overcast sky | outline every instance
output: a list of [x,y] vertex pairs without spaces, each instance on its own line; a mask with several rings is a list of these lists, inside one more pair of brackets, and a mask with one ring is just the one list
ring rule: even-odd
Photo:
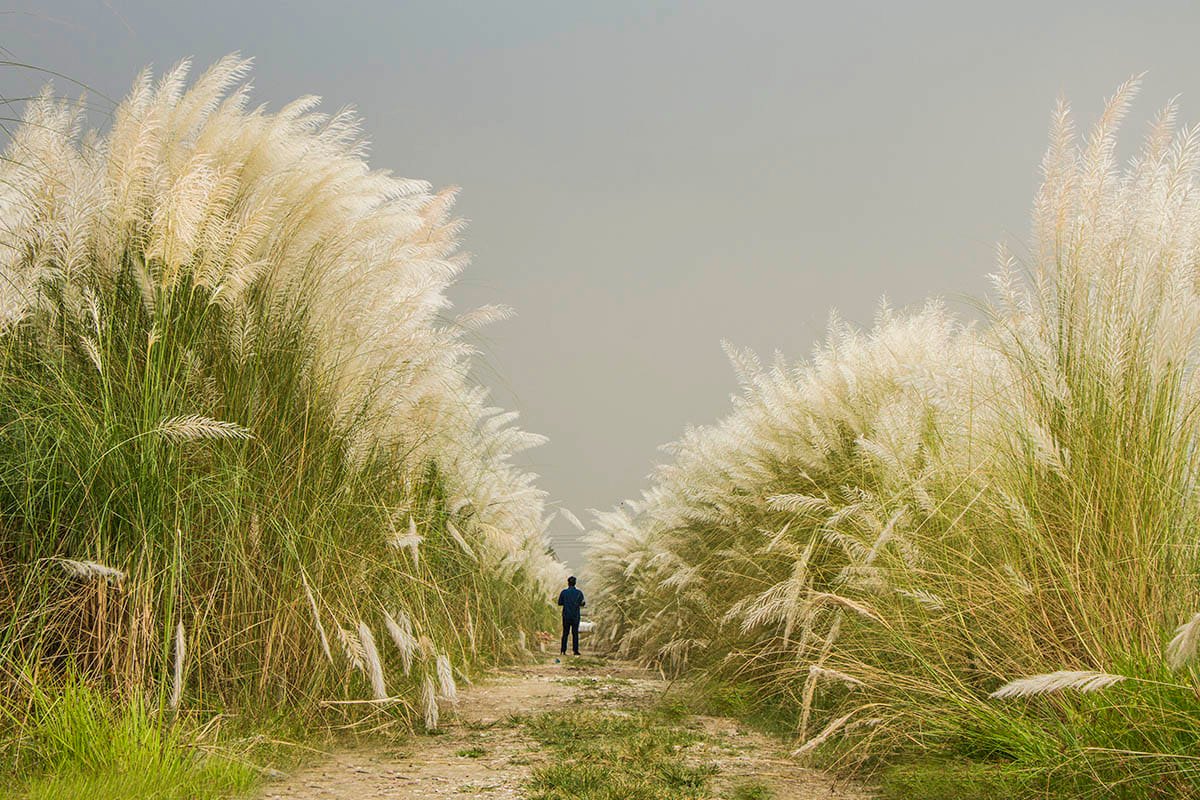
[[[972,3],[623,2],[351,2],[0,1],[0,44],[14,59],[69,75],[118,100],[144,65],[163,69],[187,55],[200,67],[233,50],[255,57],[255,97],[275,108],[301,94],[320,94],[330,109],[353,104],[366,120],[374,166],[462,189],[458,212],[471,221],[465,239],[474,262],[450,296],[461,309],[494,302],[513,305],[520,315],[485,332],[480,374],[500,404],[520,411],[526,428],[549,435],[551,443],[524,456],[553,500],[573,509],[606,508],[639,493],[664,444],[688,425],[713,421],[727,411],[735,383],[719,341],[803,357],[821,337],[831,308],[853,321],[868,324],[882,295],[904,307],[938,294],[971,313],[963,298],[983,292],[996,240],[1023,240],[1053,101],[1065,93],[1085,122],[1093,119],[1104,97],[1133,72],[1150,71],[1139,108],[1147,113],[1182,92],[1185,121],[1200,119],[1200,5],[1192,3],[1006,2]],[[558,551],[578,568],[581,562],[575,531],[562,523],[553,531]],[[0,95],[28,93],[31,77],[17,68],[0,69]]]

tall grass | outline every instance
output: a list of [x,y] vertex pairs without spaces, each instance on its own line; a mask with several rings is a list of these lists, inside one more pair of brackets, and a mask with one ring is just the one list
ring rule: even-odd
[[155,704],[138,695],[118,702],[98,691],[75,681],[48,691],[35,690],[31,716],[24,727],[25,745],[22,755],[32,776],[21,795],[32,800],[100,796],[111,798],[156,798],[186,800],[229,797],[252,788],[258,778],[257,770],[240,760],[219,754],[197,757],[199,732],[180,725],[163,726]]
[[1034,214],[1034,239],[1025,264],[1002,252],[986,326],[960,325],[936,304],[908,317],[884,310],[869,334],[835,322],[828,342],[806,364],[762,366],[749,354],[730,351],[745,390],[731,414],[716,425],[688,431],[632,513],[599,514],[590,561],[602,574],[601,623],[619,647],[637,657],[725,684],[750,684],[762,702],[791,717],[797,729],[797,753],[863,766],[910,754],[960,756],[1003,764],[1024,791],[1115,796],[1199,794],[1200,686],[1193,660],[1198,635],[1187,624],[1200,606],[1197,581],[1197,349],[1200,315],[1196,260],[1200,238],[1196,131],[1176,129],[1174,105],[1160,113],[1130,165],[1118,167],[1115,134],[1138,85],[1121,86],[1090,133],[1080,142],[1064,105],[1057,110]]
[[[517,430],[467,379],[470,330],[506,312],[490,307],[452,319],[445,291],[466,263],[456,252],[461,223],[449,216],[454,194],[369,169],[357,121],[349,111],[321,115],[315,98],[303,98],[274,113],[249,106],[248,61],[229,56],[188,86],[186,62],[157,80],[141,74],[106,132],[82,135],[83,105],[44,95],[29,104],[0,161],[0,678],[2,715],[19,728],[39,691],[81,677],[104,690],[167,707],[292,705],[310,709],[317,700],[378,700],[416,719],[437,714],[420,701],[427,681],[514,653],[547,614],[546,594],[561,570],[547,550],[542,492],[508,458],[541,438]],[[402,625],[408,640],[384,634]]]

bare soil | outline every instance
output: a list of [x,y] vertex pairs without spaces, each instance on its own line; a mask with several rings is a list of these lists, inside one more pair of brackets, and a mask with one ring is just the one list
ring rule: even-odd
[[[516,716],[582,708],[635,711],[652,707],[669,685],[657,676],[622,662],[592,666],[592,661],[567,659],[498,670],[472,686],[460,689],[456,712],[443,714],[442,729],[432,735],[420,735],[404,740],[395,748],[340,752],[317,758],[313,764],[264,787],[262,800],[405,800],[418,798],[475,797],[499,800],[522,798],[521,788],[533,768],[546,758],[539,745],[527,735]],[[804,767],[790,757],[784,744],[728,718],[695,717],[686,722],[701,726],[707,737],[688,751],[688,762],[715,765],[714,794],[723,798],[737,783],[752,780],[772,788],[778,800],[864,800],[871,795],[863,788]]]

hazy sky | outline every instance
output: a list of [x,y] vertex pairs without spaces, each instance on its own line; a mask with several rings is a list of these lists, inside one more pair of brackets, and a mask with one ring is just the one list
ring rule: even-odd
[[[970,3],[624,2],[350,2],[0,1],[0,44],[13,58],[77,78],[117,99],[146,64],[162,69],[189,55],[201,67],[232,50],[256,57],[255,97],[275,108],[300,94],[320,94],[331,109],[353,103],[365,119],[375,166],[463,189],[457,210],[471,222],[465,242],[475,261],[450,296],[462,309],[496,301],[514,306],[520,315],[485,332],[480,374],[500,404],[521,411],[525,428],[549,435],[551,444],[524,455],[554,500],[580,513],[638,494],[663,445],[691,424],[713,421],[725,412],[736,383],[720,349],[720,339],[801,358],[822,335],[830,309],[868,324],[881,295],[904,307],[941,293],[953,303],[983,291],[997,239],[1023,239],[1052,105],[1064,93],[1088,122],[1108,93],[1133,72],[1151,71],[1139,107],[1146,112],[1182,92],[1185,121],[1200,118],[1200,7],[1193,3],[1013,2]],[[10,67],[0,71],[0,95],[18,96],[43,79]],[[563,522],[553,531],[560,554],[580,565],[576,533]]]

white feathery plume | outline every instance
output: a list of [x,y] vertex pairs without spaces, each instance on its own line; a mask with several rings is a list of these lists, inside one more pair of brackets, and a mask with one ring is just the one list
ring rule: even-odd
[[1200,639],[1200,613],[1197,613],[1187,622],[1179,626],[1175,631],[1175,635],[1169,643],[1166,652],[1168,665],[1173,669],[1180,669],[1189,661],[1195,658]]
[[437,656],[437,650],[435,644],[428,636],[423,635],[418,638],[418,649],[423,660],[427,661],[435,661]]
[[440,695],[453,702],[457,701],[457,688],[453,674],[452,666],[449,657],[444,654],[439,654],[436,660],[436,670],[438,678]]
[[445,525],[447,532],[458,545],[462,551],[472,559],[478,558],[475,553],[453,523],[447,518]]
[[584,532],[586,529],[584,525],[576,515],[568,508],[560,506],[557,510],[569,523],[579,531]]
[[1021,594],[1028,595],[1034,595],[1033,585],[1010,564],[1007,563],[1002,566],[1005,574],[1009,579],[1012,584]]
[[418,642],[411,632],[411,623],[407,615],[401,612],[399,622],[388,611],[384,610],[385,624],[392,640],[400,653],[403,672],[406,677],[410,674],[414,656],[418,648]]
[[101,334],[104,329],[101,312],[100,301],[96,293],[92,291],[90,287],[84,287],[83,292],[84,303],[92,324],[92,329],[97,335]]
[[863,681],[840,671],[822,667],[812,663],[809,668],[809,675],[816,679],[838,682],[850,687],[862,687],[866,685]]
[[412,558],[414,567],[419,567],[419,547],[424,539],[417,532],[417,526],[414,518],[410,514],[407,533],[403,535],[395,534],[389,543],[392,547],[398,550],[403,549],[408,549]]
[[438,727],[439,717],[439,712],[436,695],[436,689],[434,679],[427,675],[422,684],[420,696],[420,702],[424,720],[424,725],[427,730],[434,730]]
[[488,304],[460,315],[455,320],[455,325],[464,331],[474,331],[494,323],[511,319],[515,314],[514,310],[507,306],[496,304]]
[[124,580],[127,574],[118,569],[112,568],[98,562],[63,558],[59,558],[55,560],[71,575],[87,580],[98,578],[118,583]]
[[772,496],[766,499],[770,508],[780,511],[794,513],[813,511],[822,511],[828,509],[830,503],[825,498],[800,494],[781,494]]
[[883,622],[878,614],[864,604],[837,594],[825,592],[813,592],[810,596],[811,602],[823,602],[843,607],[875,622]]
[[197,414],[170,417],[162,421],[153,431],[174,443],[180,443],[199,440],[243,440],[251,438],[251,433],[247,428],[232,422],[217,420]]
[[727,340],[722,340],[721,345],[734,370],[739,383],[746,387],[752,385],[761,372],[761,364],[756,354],[749,348],[739,349],[731,342]]
[[896,588],[896,593],[914,601],[923,606],[931,610],[939,611],[944,610],[945,606],[940,597],[933,593],[923,589],[909,590]]
[[377,650],[372,632],[365,622],[360,621],[358,625],[358,635],[362,648],[366,671],[372,685],[375,700],[382,700],[388,697],[386,689],[381,659]]
[[179,621],[175,630],[174,653],[174,663],[172,687],[169,703],[171,709],[178,709],[181,701],[183,685],[183,674],[185,655],[185,635],[183,623]]
[[338,625],[337,630],[339,640],[343,647],[344,653],[354,668],[361,671],[365,669],[365,652],[362,644],[355,633],[346,630]]
[[96,341],[89,336],[80,336],[80,342],[82,347],[98,373],[104,374],[103,365],[99,347]]
[[811,751],[818,747],[826,741],[839,730],[844,727],[857,711],[855,710],[834,720],[821,732],[807,741],[798,748],[793,751],[792,755],[801,755]]
[[1066,690],[1088,693],[1101,690],[1127,679],[1126,676],[1094,671],[1055,671],[1057,672],[1036,675],[1011,681],[990,694],[989,697],[997,699],[1041,695]]

